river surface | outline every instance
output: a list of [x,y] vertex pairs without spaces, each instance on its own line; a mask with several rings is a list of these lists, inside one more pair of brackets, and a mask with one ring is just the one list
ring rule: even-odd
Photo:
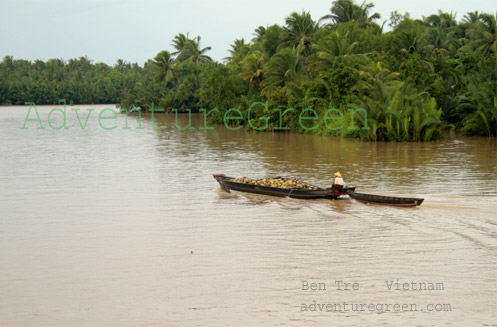
[[[366,143],[348,139],[280,133],[254,133],[217,126],[212,130],[199,130],[204,118],[192,117],[193,130],[178,130],[174,115],[157,115],[154,125],[168,127],[160,131],[153,128],[150,115],[140,116],[119,114],[117,118],[98,121],[98,113],[108,106],[68,106],[65,129],[53,130],[46,121],[53,106],[37,106],[44,129],[36,121],[25,122],[29,106],[0,107],[0,326],[497,326],[497,148],[495,139],[447,136],[441,143]],[[362,204],[350,199],[310,201],[222,192],[211,174],[256,177],[292,176],[322,186],[329,186],[336,170],[360,192],[424,197],[426,202],[414,209]],[[50,118],[54,128],[62,125],[62,113],[54,112]],[[179,126],[185,126],[188,116],[179,116]],[[93,109],[84,129],[89,107]],[[32,110],[28,118],[35,119],[37,114]],[[74,108],[80,109],[78,122]],[[112,116],[111,110],[101,115]]]

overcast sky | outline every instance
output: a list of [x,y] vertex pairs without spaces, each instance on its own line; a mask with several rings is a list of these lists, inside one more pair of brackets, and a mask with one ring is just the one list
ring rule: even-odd
[[[248,1],[218,0],[50,0],[43,1],[27,0],[18,0],[10,1],[0,0],[0,58],[10,54],[16,59],[40,59],[61,58],[66,60],[86,55],[95,62],[104,62],[112,65],[120,58],[130,62],[142,64],[162,50],[172,50],[171,41],[177,33],[189,33],[192,37],[200,35],[202,39],[201,47],[211,46],[212,50],[208,53],[213,59],[221,61],[223,57],[228,56],[228,49],[234,39],[244,37],[247,42],[253,37],[252,32],[260,25],[284,24],[284,18],[294,11],[309,10],[315,20],[329,13],[332,0],[252,0]],[[410,12],[412,18],[420,18],[435,13],[440,9],[457,13],[456,19],[460,21],[466,12],[476,10],[495,14],[497,10],[497,1],[493,0],[372,0],[375,5],[374,12],[379,12],[382,16],[380,23],[390,17],[390,12],[396,10],[402,13]]]

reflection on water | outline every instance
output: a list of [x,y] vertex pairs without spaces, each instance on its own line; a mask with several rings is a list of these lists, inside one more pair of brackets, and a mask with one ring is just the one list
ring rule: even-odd
[[[376,325],[390,326],[411,325],[495,325],[496,277],[497,150],[495,140],[457,137],[434,143],[370,143],[308,135],[230,131],[219,125],[213,130],[176,130],[173,115],[157,115],[155,125],[168,127],[160,132],[152,128],[149,114],[142,117],[143,130],[137,130],[138,115],[128,116],[129,130],[123,130],[124,116],[103,122],[104,126],[118,125],[113,131],[100,129],[96,116],[91,116],[84,131],[68,113],[68,130],[37,130],[34,122],[28,130],[20,130],[27,113],[27,107],[4,107],[0,109],[0,135],[3,141],[0,151],[0,326],[61,326],[80,325],[222,326],[332,325],[341,326]],[[363,204],[349,199],[308,201],[220,191],[211,173],[253,177],[292,176],[326,187],[337,169],[360,191],[425,197],[422,207],[402,208]],[[301,312],[301,304],[320,303],[415,303],[421,308],[429,303],[452,304],[451,312],[415,312],[393,313],[357,312]],[[444,282],[444,292],[394,291],[385,288],[385,280]],[[327,292],[302,291],[302,279],[328,283]],[[344,293],[331,286],[335,280],[358,282],[360,290]],[[38,107],[44,124],[51,107]],[[202,117],[195,116],[193,126],[201,126]],[[86,106],[81,106],[80,116],[84,119]],[[98,110],[108,106],[89,106]]]

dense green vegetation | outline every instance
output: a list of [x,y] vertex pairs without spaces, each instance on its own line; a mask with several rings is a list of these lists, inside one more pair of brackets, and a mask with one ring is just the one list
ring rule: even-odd
[[[174,52],[162,51],[142,67],[119,62],[113,68],[103,64],[91,64],[85,57],[65,63],[59,60],[29,62],[5,57],[0,64],[0,104],[18,104],[33,100],[37,103],[56,103],[60,97],[78,103],[121,103],[123,108],[138,106],[145,108],[155,107],[197,111],[201,108],[219,108],[210,116],[214,122],[222,122],[224,114],[229,108],[239,108],[243,113],[242,125],[248,124],[247,111],[253,102],[266,102],[271,111],[265,113],[260,106],[252,112],[252,125],[263,126],[264,120],[259,117],[270,116],[269,125],[273,130],[282,123],[292,131],[304,132],[298,117],[305,108],[313,108],[320,116],[313,133],[342,135],[377,141],[429,141],[439,139],[444,129],[451,128],[469,135],[497,136],[497,15],[475,12],[468,13],[458,22],[453,14],[440,11],[422,19],[413,19],[407,14],[393,12],[387,22],[390,32],[378,24],[379,14],[373,12],[374,5],[369,3],[357,4],[349,0],[333,1],[329,14],[316,21],[308,12],[291,13],[283,26],[256,27],[253,40],[236,39],[224,64],[215,62],[207,55],[211,47],[202,47],[200,38],[178,33],[173,42]],[[341,128],[349,125],[338,120],[330,122],[335,128],[331,130],[324,120],[326,110],[336,107],[345,113],[345,122],[355,119],[355,126],[364,126],[364,116],[347,114],[350,108],[365,108],[369,130]],[[281,118],[274,109],[294,108]]]
[[119,103],[124,96],[145,76],[144,69],[136,64],[131,65],[119,59],[115,66],[111,67],[103,63],[93,64],[88,58],[70,59],[67,63],[60,59],[51,59],[45,62],[40,60],[32,62],[25,60],[15,60],[10,56],[6,56],[0,63],[0,104],[7,105],[23,104],[28,101],[40,104],[57,104],[59,99],[66,99],[71,102],[80,104],[85,103],[93,104],[106,103]]

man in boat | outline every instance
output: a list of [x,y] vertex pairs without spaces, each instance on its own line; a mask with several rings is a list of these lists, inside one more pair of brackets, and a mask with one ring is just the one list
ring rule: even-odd
[[333,182],[332,187],[333,188],[337,190],[339,190],[343,189],[344,185],[345,184],[343,179],[339,171],[335,173],[335,178]]

